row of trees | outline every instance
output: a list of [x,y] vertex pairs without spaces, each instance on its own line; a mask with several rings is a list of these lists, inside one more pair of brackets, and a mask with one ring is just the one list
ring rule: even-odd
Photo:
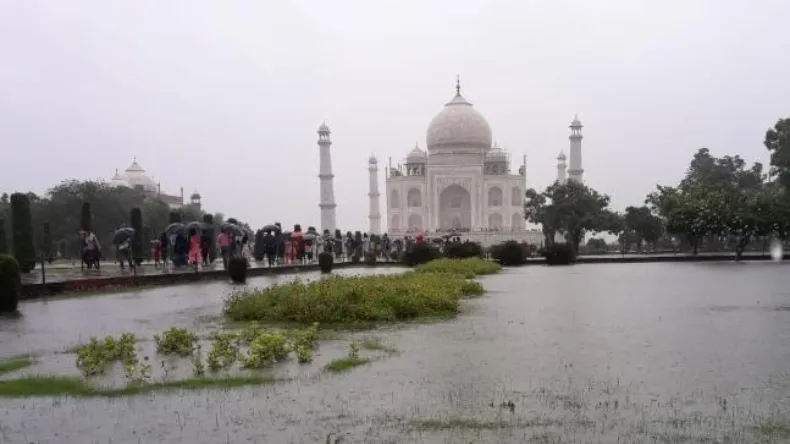
[[[525,215],[528,221],[542,226],[546,245],[552,245],[559,233],[576,253],[586,233],[607,232],[619,236],[621,247],[626,251],[633,245],[639,247],[646,245],[653,249],[678,248],[696,253],[702,248],[710,249],[733,248],[739,257],[751,244],[762,249],[771,237],[787,241],[790,231],[790,119],[781,119],[765,133],[764,144],[771,154],[771,174],[765,174],[761,163],[750,165],[737,155],[717,158],[706,148],[699,149],[693,157],[683,179],[675,186],[657,185],[656,190],[648,195],[643,205],[627,207],[622,214],[609,209],[610,199],[591,188],[575,182],[555,183],[541,192],[531,189],[526,192]],[[589,245],[601,249],[600,240],[591,240]]]
[[[29,223],[32,228],[30,235],[37,256],[43,254],[47,257],[79,257],[81,251],[77,233],[82,228],[91,230],[105,243],[111,241],[115,230],[121,226],[131,226],[145,235],[139,238],[138,245],[133,246],[138,252],[146,246],[139,243],[156,236],[174,219],[167,204],[138,191],[123,187],[113,187],[103,182],[71,180],[63,182],[49,190],[43,197],[29,192],[25,196],[29,206]],[[12,202],[11,196],[4,192],[0,197],[0,252],[12,250],[13,244]],[[198,206],[187,205],[177,211],[177,218],[184,221],[203,221],[204,213]],[[223,224],[224,216],[218,213],[211,216],[215,224]],[[139,213],[131,214],[135,207]]]

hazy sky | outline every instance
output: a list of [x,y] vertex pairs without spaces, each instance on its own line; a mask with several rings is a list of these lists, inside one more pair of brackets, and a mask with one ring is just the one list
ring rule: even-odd
[[200,191],[207,210],[220,211],[259,226],[273,221],[319,225],[317,128],[325,118],[331,129],[338,225],[344,229],[368,229],[367,158],[373,152],[384,166],[389,156],[400,161],[417,141],[424,148],[427,123],[453,97],[455,76],[460,75],[464,95],[489,119],[495,138],[518,159],[527,154],[529,187],[544,187],[556,178],[556,158],[561,149],[568,152],[568,124],[576,112],[584,123],[583,154],[586,184],[612,196],[615,209],[640,203],[657,183],[676,183],[696,149],[705,145],[716,155],[739,153],[750,161],[769,159],[762,143],[765,130],[780,117],[790,117],[790,33],[786,28],[790,0],[569,0],[460,1],[430,0],[322,1],[0,0],[0,146],[2,150],[1,191],[43,191],[65,178],[110,178],[116,168],[125,170],[134,156],[170,193]]

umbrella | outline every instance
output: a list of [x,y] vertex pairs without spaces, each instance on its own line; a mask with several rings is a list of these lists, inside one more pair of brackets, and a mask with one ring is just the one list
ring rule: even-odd
[[316,235],[308,232],[308,233],[303,235],[303,238],[306,240],[314,240],[316,239]]
[[267,225],[262,228],[263,231],[280,231],[281,229],[279,226],[275,225]]
[[184,224],[180,223],[173,223],[169,225],[168,225],[165,231],[168,236],[176,234],[182,233],[186,230]]
[[208,225],[204,223],[196,221],[194,221],[187,224],[186,227],[187,230],[193,229],[193,228],[199,232],[201,232],[207,228],[208,228]]
[[229,223],[225,223],[221,225],[221,231],[222,231],[234,236],[242,236],[246,233],[245,232],[242,228],[237,225]]
[[130,227],[119,228],[114,234],[113,241],[114,244],[121,244],[122,242],[131,240],[135,234],[135,230]]

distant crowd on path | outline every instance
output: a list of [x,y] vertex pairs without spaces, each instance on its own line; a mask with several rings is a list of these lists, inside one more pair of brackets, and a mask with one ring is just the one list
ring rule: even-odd
[[[263,252],[264,263],[269,266],[309,264],[317,261],[320,252],[331,253],[337,261],[401,260],[403,253],[414,245],[430,241],[453,242],[460,242],[460,237],[450,237],[429,239],[423,234],[409,235],[393,240],[386,233],[380,236],[348,231],[344,236],[339,229],[333,234],[326,230],[320,235],[311,227],[305,233],[297,223],[292,232],[284,232],[277,224],[268,226],[263,230],[261,237],[255,236],[262,245],[259,250]],[[190,266],[196,269],[210,267],[214,260],[213,251],[217,252],[225,268],[232,257],[241,257],[252,262],[255,242],[246,232],[221,229],[216,238],[212,239],[212,232],[191,227],[186,230],[162,232],[158,238],[150,241],[149,259],[156,268],[166,269],[170,263],[174,268]],[[95,234],[89,231],[81,230],[79,234],[81,238],[83,259],[88,268],[100,268],[101,245]],[[132,257],[131,242],[136,233],[132,230],[130,236],[114,239],[116,250],[116,260],[123,270],[127,264],[132,268],[137,265]],[[129,229],[120,227],[116,234]],[[212,242],[216,242],[213,249]]]

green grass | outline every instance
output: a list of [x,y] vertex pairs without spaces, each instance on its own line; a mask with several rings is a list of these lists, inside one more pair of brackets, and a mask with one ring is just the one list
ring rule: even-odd
[[480,283],[468,280],[462,276],[453,274],[413,273],[399,275],[375,276],[334,276],[307,283],[297,280],[260,289],[244,290],[231,294],[225,301],[224,312],[232,321],[256,321],[264,323],[281,323],[310,324],[317,322],[324,326],[343,325],[364,325],[368,323],[402,321],[440,315],[457,314],[460,309],[460,299],[466,296],[482,294],[484,290]]
[[346,371],[350,369],[362,365],[367,364],[372,361],[368,358],[358,357],[344,357],[332,361],[325,366],[325,370],[331,372],[337,373]]
[[361,349],[372,351],[382,351],[388,353],[397,353],[398,350],[384,343],[378,338],[368,338],[357,343]]
[[459,275],[469,279],[482,275],[495,274],[502,270],[499,264],[484,259],[478,258],[455,259],[441,258],[420,265],[414,270],[418,273],[429,273],[452,274]]
[[2,375],[13,372],[17,370],[31,366],[34,362],[30,357],[24,356],[26,357],[18,357],[0,361],[0,375]]
[[97,387],[80,378],[60,376],[34,376],[4,381],[0,381],[0,397],[70,396],[75,397],[112,397],[131,396],[163,391],[210,389],[228,389],[237,387],[260,385],[286,381],[269,375],[257,375],[253,376],[241,376],[218,378],[192,378],[175,381],[168,381],[152,383],[132,384],[122,388],[107,388]]

